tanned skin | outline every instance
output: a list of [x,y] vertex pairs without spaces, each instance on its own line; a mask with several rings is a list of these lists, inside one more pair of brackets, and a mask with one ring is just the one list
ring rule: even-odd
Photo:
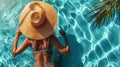
[[[33,41],[34,45],[32,48],[32,44],[29,38],[26,38],[20,47],[17,47],[18,42],[19,38],[22,33],[21,32],[19,28],[16,32],[15,38],[13,44],[12,50],[12,54],[14,57],[19,54],[23,52],[26,48],[31,47],[33,51],[34,49],[37,50],[44,50],[47,48],[48,40],[49,37],[49,44],[48,48],[49,50],[53,48],[51,47],[54,46],[58,49],[58,51],[62,53],[62,54],[69,55],[69,46],[67,45],[69,45],[67,40],[65,32],[61,30],[59,30],[60,33],[63,37],[65,42],[65,46],[62,46],[62,45],[54,35],[52,35],[45,39],[41,40],[36,40],[30,39]],[[34,67],[54,67],[54,66],[51,65],[51,66],[50,65],[51,61],[51,52],[49,51],[47,52],[34,52],[35,62],[34,63]]]

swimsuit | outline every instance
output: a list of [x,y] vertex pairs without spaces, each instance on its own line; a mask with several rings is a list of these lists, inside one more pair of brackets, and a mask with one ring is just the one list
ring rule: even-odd
[[[35,50],[35,49],[32,51],[37,52],[48,52],[52,50],[48,49],[49,45],[49,39],[48,37],[48,42],[47,46],[45,50]],[[32,48],[34,45],[34,44],[32,40],[30,40],[32,44]]]

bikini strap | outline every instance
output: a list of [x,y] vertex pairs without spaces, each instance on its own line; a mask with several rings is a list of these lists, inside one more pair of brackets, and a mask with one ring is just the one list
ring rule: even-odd
[[[49,49],[50,41],[48,37],[48,41],[47,46],[45,50],[38,50],[38,51],[34,49],[33,51],[36,52],[44,52],[49,51]],[[30,41],[32,44],[32,48],[34,48],[34,44],[32,39],[30,39]]]
[[48,41],[47,45],[46,50],[48,50],[50,44],[49,43],[49,42],[50,41],[48,37]]
[[[31,38],[30,41],[32,44],[32,48],[34,48],[34,45],[33,40]],[[36,49],[34,49],[34,50],[35,50]]]

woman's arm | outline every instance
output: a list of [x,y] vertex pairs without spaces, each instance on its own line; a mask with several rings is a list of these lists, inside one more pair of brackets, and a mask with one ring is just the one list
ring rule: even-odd
[[50,43],[54,45],[54,47],[55,45],[57,49],[62,53],[66,55],[69,55],[69,45],[68,41],[66,37],[66,35],[64,31],[61,30],[59,31],[62,36],[63,36],[65,43],[65,47],[63,46],[62,45],[54,35],[53,34],[50,38]]
[[19,37],[21,34],[20,30],[19,29],[16,31],[16,35],[13,43],[12,51],[12,55],[15,56],[20,53],[24,51],[30,44],[27,38],[26,38],[22,44],[19,48],[17,48],[17,44],[18,44]]

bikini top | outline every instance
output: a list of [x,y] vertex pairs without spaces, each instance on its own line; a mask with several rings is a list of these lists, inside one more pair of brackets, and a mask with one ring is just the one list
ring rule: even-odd
[[[47,52],[52,51],[48,48],[49,46],[49,39],[48,37],[48,42],[47,46],[45,50],[35,50],[34,48],[33,52]],[[32,42],[32,47],[34,47],[34,45],[33,40],[30,40],[31,44]]]

